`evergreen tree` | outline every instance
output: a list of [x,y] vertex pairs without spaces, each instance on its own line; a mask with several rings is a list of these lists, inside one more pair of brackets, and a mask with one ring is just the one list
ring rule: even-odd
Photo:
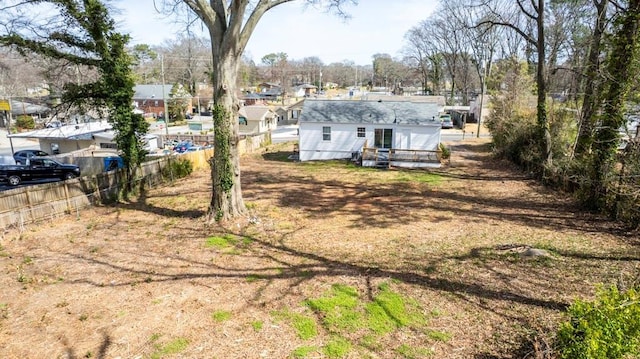
[[[148,126],[143,117],[133,113],[134,80],[131,69],[133,60],[125,49],[130,37],[115,31],[115,23],[104,3],[99,0],[46,0],[48,1],[25,2],[15,6],[13,10],[24,14],[35,13],[44,6],[48,6],[57,11],[53,21],[43,25],[35,22],[23,21],[7,23],[0,34],[0,45],[15,47],[20,53],[26,56],[32,52],[51,58],[65,60],[72,64],[85,66],[97,69],[100,75],[98,81],[87,83],[69,83],[64,86],[62,99],[64,104],[83,107],[90,106],[102,113],[106,112],[116,134],[115,140],[127,169],[128,180],[132,175],[134,170],[144,159],[146,153],[143,147],[143,136],[147,133]],[[3,16],[12,16],[8,12]]]

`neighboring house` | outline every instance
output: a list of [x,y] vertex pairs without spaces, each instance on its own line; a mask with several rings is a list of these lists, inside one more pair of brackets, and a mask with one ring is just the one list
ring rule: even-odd
[[255,106],[244,106],[239,109],[239,132],[247,134],[248,133],[261,133],[273,130],[277,127],[277,114],[267,106],[253,105]]
[[293,124],[297,123],[301,113],[304,100],[301,100],[297,102],[287,106],[282,106],[278,107],[275,111],[277,115],[277,120],[278,124]]
[[275,100],[283,94],[283,91],[281,86],[277,84],[271,83],[262,83],[258,85],[258,95],[262,98],[268,100]]
[[[164,105],[165,98],[169,105],[169,100],[173,97],[171,92],[173,85],[171,84],[165,84],[164,86],[160,84],[155,84],[151,85],[138,85],[134,86],[134,97],[133,95],[134,108],[142,111],[146,114],[150,114],[159,115],[163,114],[165,110]],[[184,98],[185,99],[187,112],[191,112],[193,108],[193,97],[184,90],[185,93]],[[164,88],[164,96],[163,93],[163,86]]]
[[261,95],[257,93],[249,93],[251,94],[246,94],[242,99],[243,103],[247,106],[260,105],[266,105],[266,99]]
[[[106,150],[110,150],[117,151],[117,146],[115,142],[115,132],[111,131],[104,131],[106,132],[97,133],[93,135],[94,141],[93,145],[94,149]],[[159,136],[152,134],[146,134],[143,139],[144,143],[143,147],[147,152],[152,153],[156,152],[159,148]]]
[[[159,84],[155,84],[153,85],[138,85],[134,86],[134,94],[133,98],[134,104],[134,108],[141,110],[145,113],[158,115],[164,112],[164,99],[169,99],[172,85],[166,83],[163,90],[163,85]],[[164,95],[162,94],[164,89]]]
[[39,140],[39,149],[51,154],[61,154],[89,148],[95,145],[95,135],[109,131],[113,127],[106,121],[81,123],[37,130],[26,132],[7,135],[11,141],[12,138],[24,138]]
[[294,87],[292,96],[295,97],[308,97],[317,92],[317,86],[316,86],[309,84],[303,84],[298,86]]
[[[299,123],[299,161],[339,159],[354,159],[362,155],[362,165],[367,166],[377,166],[382,158],[386,165],[413,167],[436,167],[440,166],[438,154],[441,125],[437,120],[439,107],[437,103],[396,101],[348,101],[312,100],[306,99],[304,103]],[[374,154],[373,158],[367,154]]]

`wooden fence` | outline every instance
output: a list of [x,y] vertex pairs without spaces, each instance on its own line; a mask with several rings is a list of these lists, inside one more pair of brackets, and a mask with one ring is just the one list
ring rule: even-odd
[[[116,199],[124,182],[125,174],[122,170],[106,172],[65,181],[31,185],[3,191],[0,196],[0,228],[17,227],[21,228],[26,224],[44,220],[52,220],[59,216],[72,214],[79,215],[82,209],[95,204],[109,202]],[[179,158],[189,160],[193,165],[194,171],[209,168],[209,160],[213,155],[213,148],[208,150],[186,153],[179,156],[167,156],[143,163],[136,177],[136,182],[145,181],[148,186],[155,186],[167,180],[172,180],[170,171],[166,179],[162,174],[163,169],[168,166],[169,162]]]
[[[59,216],[72,214],[79,215],[82,209],[97,203],[104,203],[116,199],[125,178],[124,171],[118,171],[102,172],[97,174],[60,182],[39,184],[21,187],[0,192],[0,228],[18,227],[22,228],[26,224],[42,220],[53,219]],[[192,164],[194,170],[210,169],[209,160],[213,155],[215,149],[207,149],[200,151],[189,152],[179,155],[172,155],[160,157],[143,163],[136,176],[136,182],[144,181],[150,186],[158,185],[166,180],[162,174],[162,170],[167,167],[170,161],[180,158],[189,160]],[[270,133],[251,136],[242,136],[238,144],[240,154],[253,152],[266,145],[271,143]],[[168,176],[169,181],[173,180],[169,171]]]

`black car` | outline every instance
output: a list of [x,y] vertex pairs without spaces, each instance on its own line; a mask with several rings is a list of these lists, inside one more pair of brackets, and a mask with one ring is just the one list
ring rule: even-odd
[[79,166],[72,164],[64,164],[48,158],[34,157],[29,160],[29,164],[25,165],[0,165],[0,181],[7,182],[14,187],[24,181],[28,181],[48,179],[59,179],[64,180],[79,177],[81,172]]
[[17,164],[27,164],[27,160],[28,160],[34,157],[42,157],[49,156],[49,154],[45,152],[40,150],[31,149],[29,150],[22,150],[15,152],[13,156]]

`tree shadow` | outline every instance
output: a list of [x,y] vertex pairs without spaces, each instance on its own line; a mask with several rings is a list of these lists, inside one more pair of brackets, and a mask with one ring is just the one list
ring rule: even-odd
[[293,151],[279,151],[277,152],[267,152],[263,154],[262,153],[262,158],[267,161],[282,162],[289,163],[296,162],[288,157],[292,156],[296,153]]
[[91,352],[88,352],[79,356],[76,353],[76,351],[66,338],[62,338],[62,342],[65,347],[66,358],[70,359],[89,358],[104,359],[108,358],[107,353],[109,348],[112,344],[112,340],[110,336],[106,332],[102,332],[102,340],[95,353]]

